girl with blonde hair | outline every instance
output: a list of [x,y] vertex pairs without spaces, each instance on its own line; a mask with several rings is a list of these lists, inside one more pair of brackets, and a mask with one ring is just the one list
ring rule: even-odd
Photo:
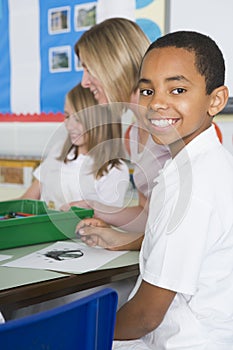
[[39,199],[43,200],[51,207],[58,209],[63,206],[72,201],[87,200],[94,200],[107,205],[122,206],[124,202],[124,198],[129,184],[129,179],[128,166],[121,160],[124,156],[124,152],[121,140],[121,126],[118,119],[107,106],[103,106],[97,105],[95,100],[89,90],[85,89],[79,84],[67,93],[65,104],[65,124],[68,134],[62,150],[59,154],[55,144],[55,151],[51,150],[46,158],[38,168],[33,172],[36,179],[23,196],[23,198]]

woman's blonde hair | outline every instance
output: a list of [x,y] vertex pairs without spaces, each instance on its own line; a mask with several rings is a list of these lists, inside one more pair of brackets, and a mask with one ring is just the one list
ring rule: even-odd
[[[72,109],[75,113],[72,115],[83,125],[84,133],[87,137],[87,145],[88,153],[93,159],[93,172],[96,178],[99,178],[108,173],[111,168],[120,166],[121,162],[120,160],[124,157],[123,143],[121,137],[121,122],[118,116],[114,114],[112,109],[107,105],[98,105],[89,89],[83,88],[79,83],[67,93],[66,98]],[[63,147],[61,154],[58,159],[66,162],[74,160],[78,157],[78,146],[72,144],[70,137],[68,137]],[[68,158],[68,154],[72,151],[74,152],[74,156],[72,159]]]
[[137,87],[138,74],[142,59],[150,43],[147,37],[137,24],[130,20],[123,18],[110,18],[92,27],[82,35],[75,45],[75,51],[77,55],[85,65],[92,76],[98,79],[103,87],[109,102],[125,102],[129,103],[131,95],[136,91]]

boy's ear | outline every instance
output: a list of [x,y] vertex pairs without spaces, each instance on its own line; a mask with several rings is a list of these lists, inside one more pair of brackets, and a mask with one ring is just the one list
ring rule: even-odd
[[215,89],[211,94],[211,102],[209,108],[209,114],[210,116],[214,116],[220,112],[226,105],[228,100],[229,94],[228,89],[227,87],[223,85]]

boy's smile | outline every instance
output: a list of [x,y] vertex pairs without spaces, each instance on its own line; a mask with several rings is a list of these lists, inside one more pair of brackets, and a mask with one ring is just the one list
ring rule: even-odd
[[170,149],[176,153],[195,137],[211,125],[212,119],[210,106],[213,99],[212,94],[206,95],[206,85],[204,76],[200,75],[195,65],[195,57],[193,52],[181,48],[171,47],[160,48],[152,49],[144,58],[140,74],[139,87],[140,93],[139,104],[147,109],[142,113],[146,125],[149,129],[155,142],[161,144],[169,145]]

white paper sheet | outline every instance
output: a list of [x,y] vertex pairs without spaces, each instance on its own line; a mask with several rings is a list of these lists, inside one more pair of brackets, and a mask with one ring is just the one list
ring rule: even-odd
[[70,242],[60,241],[62,242],[57,242],[45,248],[5,264],[2,266],[13,267],[27,268],[51,270],[72,273],[82,273],[97,269],[112,260],[126,253],[126,251],[110,251],[97,247],[89,247],[80,242]]
[[11,258],[13,256],[0,254],[0,261],[3,261]]

